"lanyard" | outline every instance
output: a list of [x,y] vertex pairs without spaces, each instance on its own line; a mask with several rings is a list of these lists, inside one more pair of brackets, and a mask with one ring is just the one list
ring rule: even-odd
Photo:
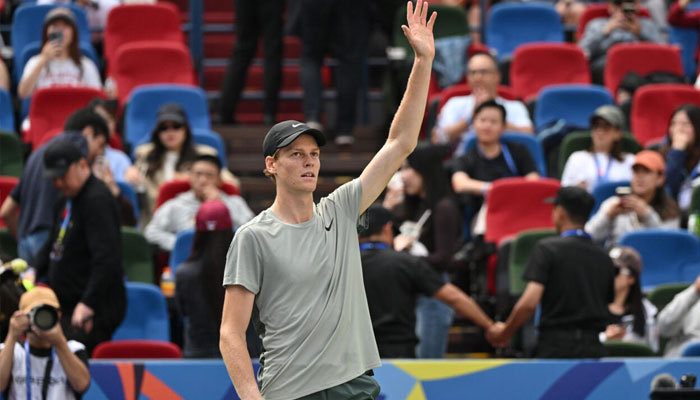
[[604,174],[602,174],[602,171],[598,157],[596,153],[593,153],[593,156],[596,167],[597,175],[598,180],[597,181],[598,183],[603,182],[607,182],[608,178],[611,168],[613,162],[612,157],[609,157],[607,166]]
[[71,214],[72,203],[71,199],[68,199],[64,210],[64,216],[60,228],[56,242],[60,245],[64,238],[70,218]]
[[360,244],[360,250],[362,251],[371,249],[375,249],[379,250],[388,249],[389,247],[386,243],[380,242],[368,242]]
[[583,237],[590,239],[592,237],[582,229],[570,229],[572,230],[568,230],[561,233],[561,237],[565,238],[566,237],[574,236]]
[[[32,399],[31,392],[31,369],[29,341],[25,339],[24,346],[26,357],[26,385],[27,399],[30,400]],[[46,396],[46,392],[43,388],[48,388],[48,379],[51,379],[49,374],[52,367],[55,356],[55,348],[52,347],[51,352],[50,359],[47,361],[45,375],[42,384],[42,395],[44,399]]]
[[[509,149],[506,145],[504,141],[500,141],[501,152],[503,156],[508,168],[514,177],[519,175],[518,170],[511,153]],[[486,159],[486,157],[477,144],[477,149],[482,156]]]

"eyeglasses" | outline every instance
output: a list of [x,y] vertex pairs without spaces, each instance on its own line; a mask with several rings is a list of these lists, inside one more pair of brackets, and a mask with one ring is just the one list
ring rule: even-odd
[[179,123],[172,123],[170,124],[166,123],[161,125],[160,125],[158,130],[160,131],[173,130],[177,130],[182,129],[184,125]]
[[487,75],[497,72],[493,69],[475,69],[473,70],[469,70],[468,69],[467,74],[471,76],[482,75]]
[[616,266],[615,267],[615,275],[624,274],[622,275],[632,276],[632,272],[627,268]]

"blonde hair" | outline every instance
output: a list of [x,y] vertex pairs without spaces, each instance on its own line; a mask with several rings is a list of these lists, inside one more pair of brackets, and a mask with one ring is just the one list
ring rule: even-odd
[[[267,167],[265,167],[262,172],[263,172],[265,176],[269,177],[272,181],[272,182],[276,182],[276,180],[275,175],[268,171]],[[271,157],[275,160],[277,160],[279,157],[280,149],[277,149]]]

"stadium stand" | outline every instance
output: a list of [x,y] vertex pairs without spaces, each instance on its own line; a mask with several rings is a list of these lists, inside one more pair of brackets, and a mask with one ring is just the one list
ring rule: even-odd
[[600,106],[615,103],[609,91],[602,86],[592,85],[563,84],[561,85],[550,85],[541,89],[537,97],[534,119],[535,127],[537,132],[561,119],[565,120],[568,125],[588,129],[591,115]]
[[646,146],[652,143],[657,142],[666,136],[670,119],[675,109],[680,105],[689,103],[700,106],[700,92],[691,86],[679,84],[650,84],[639,88],[634,95],[630,117],[630,126],[633,135],[642,146]]
[[170,341],[170,324],[165,299],[162,293],[158,287],[152,284],[136,282],[126,282],[127,302],[127,308],[126,315],[122,323],[114,334],[112,340],[138,339]]
[[485,29],[485,43],[496,52],[497,58],[502,59],[509,57],[519,45],[535,42],[564,42],[564,33],[560,17],[552,5],[545,3],[500,3],[491,7]]

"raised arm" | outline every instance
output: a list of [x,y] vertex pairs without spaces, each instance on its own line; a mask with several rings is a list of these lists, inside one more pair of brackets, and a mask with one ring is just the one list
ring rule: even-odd
[[376,199],[386,186],[392,176],[398,169],[406,158],[416,147],[425,107],[433,59],[435,50],[432,30],[437,14],[433,13],[427,21],[428,3],[418,0],[414,11],[411,1],[407,5],[407,15],[408,27],[404,25],[402,29],[414,51],[415,57],[413,66],[404,96],[392,122],[387,141],[366,167],[360,177],[363,189],[360,213],[364,212]]

